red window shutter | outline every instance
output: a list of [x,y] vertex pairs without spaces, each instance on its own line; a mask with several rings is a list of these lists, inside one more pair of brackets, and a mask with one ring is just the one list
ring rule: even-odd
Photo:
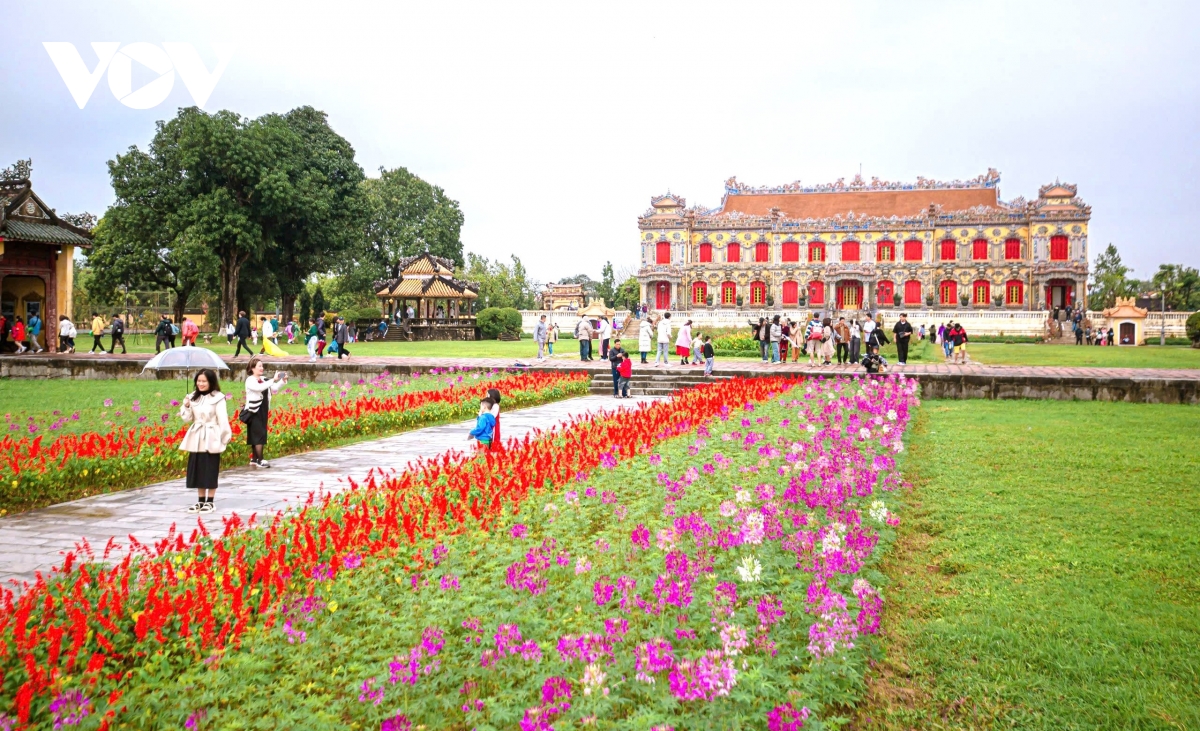
[[727,262],[732,263],[740,263],[740,255],[741,251],[740,244],[736,242],[731,242],[726,246],[727,256]]
[[976,280],[973,284],[973,304],[988,304],[990,300],[990,282],[983,280]]
[[952,261],[956,259],[956,242],[953,240],[945,240],[941,242],[940,253],[940,259],[943,261]]
[[785,281],[782,286],[782,299],[784,305],[796,305],[799,300],[799,287],[797,282],[793,281]]
[[702,282],[695,282],[693,285],[693,304],[705,304],[707,295],[707,290],[706,283]]
[[736,283],[727,281],[722,284],[721,300],[723,304],[735,304],[736,300]]
[[826,260],[825,253],[825,245],[821,242],[813,242],[809,244],[809,262],[823,262]]
[[860,261],[860,246],[859,242],[853,241],[849,241],[842,244],[842,260],[849,262],[856,262]]
[[769,245],[765,242],[758,242],[755,247],[755,262],[767,262],[769,259]]
[[882,280],[877,283],[877,303],[881,306],[889,306],[893,304],[894,290],[894,285],[892,281],[888,280]]
[[921,304],[921,283],[917,280],[909,280],[905,282],[904,295],[904,300],[905,304]]
[[663,241],[657,242],[656,253],[656,264],[669,264],[671,260],[671,247],[669,242]]
[[988,260],[988,242],[984,239],[977,239],[973,242],[972,251],[972,258],[975,260]]
[[1014,238],[1006,239],[1005,246],[1005,260],[1017,260],[1021,259],[1021,240]]
[[943,305],[951,305],[956,304],[957,296],[957,283],[952,280],[943,280],[939,286],[939,303]]
[[1009,280],[1006,284],[1006,304],[1023,304],[1023,289],[1024,285],[1022,281],[1018,280]]
[[824,283],[820,281],[814,281],[809,284],[810,298],[809,304],[814,305],[820,305],[824,304],[825,296],[825,292]]
[[699,261],[702,263],[712,263],[712,245],[706,242],[700,244],[699,251]]
[[890,241],[883,241],[879,243],[877,250],[877,257],[878,261],[895,261],[895,245]]
[[1050,251],[1050,259],[1056,261],[1064,261],[1068,259],[1069,245],[1067,236],[1051,236]]
[[793,241],[791,242],[784,242],[782,245],[782,262],[799,262],[799,243]]
[[920,261],[923,259],[922,242],[913,240],[905,242],[904,247],[904,257],[905,261]]

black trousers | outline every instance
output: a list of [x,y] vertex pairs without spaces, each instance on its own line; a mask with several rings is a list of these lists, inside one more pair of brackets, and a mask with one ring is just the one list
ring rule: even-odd
[[160,346],[165,345],[168,349],[172,347],[169,343],[167,336],[162,334],[160,334],[156,337],[156,341],[155,345],[156,349],[156,353],[160,352]]
[[844,342],[838,342],[836,345],[837,360],[839,364],[846,363],[849,359],[849,344]]
[[102,342],[102,335],[93,334],[94,341],[91,350],[88,352],[93,352],[99,349],[101,352],[105,352]]
[[238,336],[237,341],[237,347],[235,353],[235,357],[240,354],[242,348],[245,348],[246,352],[251,355],[254,355],[253,351],[246,341],[246,337]]
[[897,338],[896,342],[897,352],[897,359],[899,363],[906,363],[908,353],[909,343],[907,338]]
[[113,334],[112,337],[112,344],[109,350],[110,353],[114,353],[117,345],[120,344],[123,353],[127,352],[125,343],[123,335],[117,335]]
[[344,353],[348,359],[351,355],[350,351],[346,348],[344,343],[338,343],[338,359],[341,359]]
[[619,391],[620,381],[620,377],[617,365],[610,361],[611,369],[611,373],[613,381],[613,388],[614,396],[620,395]]

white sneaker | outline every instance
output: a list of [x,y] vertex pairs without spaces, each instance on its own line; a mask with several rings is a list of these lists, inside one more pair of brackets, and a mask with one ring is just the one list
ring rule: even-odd
[[270,468],[271,464],[267,461],[263,460],[258,463],[259,468]]
[[204,503],[197,502],[193,505],[187,509],[187,512],[193,514],[201,512],[203,507]]
[[202,513],[211,513],[215,511],[215,507],[213,503],[209,502],[206,502],[201,505],[199,512]]

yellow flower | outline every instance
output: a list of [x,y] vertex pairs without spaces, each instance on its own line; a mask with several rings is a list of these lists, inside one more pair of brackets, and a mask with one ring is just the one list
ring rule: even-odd
[[11,484],[13,485],[11,486],[15,488],[18,486],[18,482],[17,480],[13,480]]
[[89,476],[88,475],[88,470],[86,469],[85,468],[82,472],[82,476],[85,477]]
[[338,608],[338,604],[336,601],[332,601],[326,606],[330,612],[336,612]]

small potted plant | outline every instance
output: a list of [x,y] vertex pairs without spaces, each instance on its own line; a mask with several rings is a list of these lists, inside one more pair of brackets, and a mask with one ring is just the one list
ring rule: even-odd
[[900,293],[894,293],[892,297],[893,307],[901,307],[902,297]]
[[1000,295],[996,295],[993,299],[994,306],[998,308],[1002,307],[1004,303],[1004,298]]
[[963,294],[959,298],[961,305],[965,307],[970,305],[970,298],[967,294]]
[[742,307],[744,302],[744,298],[743,295],[739,294],[736,298],[736,304],[738,308]]
[[712,307],[714,300],[713,294],[707,294],[705,301],[706,306]]
[[769,294],[768,294],[766,298],[766,303],[768,307],[773,307],[774,305],[774,299],[773,295]]
[[925,303],[927,307],[932,307],[935,302],[934,295],[930,294],[925,296]]

